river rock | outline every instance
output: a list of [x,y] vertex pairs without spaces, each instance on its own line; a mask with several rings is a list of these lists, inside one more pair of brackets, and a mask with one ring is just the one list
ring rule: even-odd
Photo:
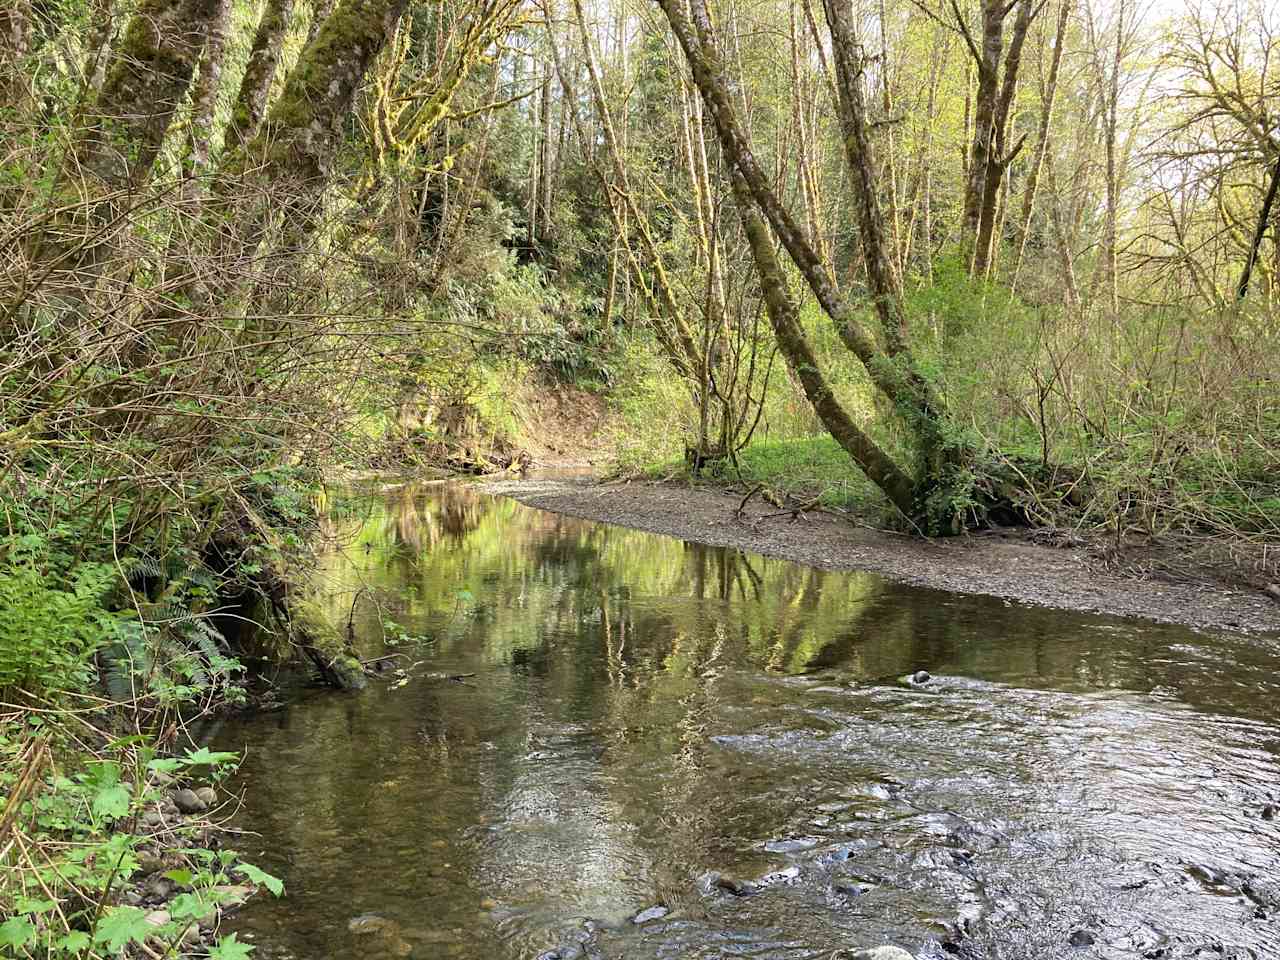
[[146,877],[166,869],[166,864],[164,860],[153,853],[142,851],[137,854],[137,868],[134,876]]
[[156,928],[162,927],[169,923],[171,919],[171,914],[166,910],[156,910],[147,913],[144,919],[146,923]]
[[930,674],[924,670],[919,670],[911,675],[911,682],[915,684],[922,684],[926,683],[932,679]]
[[177,890],[177,885],[167,877],[161,876],[151,876],[144,887],[145,896],[160,902],[166,900]]
[[210,786],[203,786],[194,790],[195,795],[209,807],[215,805],[218,801],[216,790]]
[[639,925],[666,917],[670,911],[665,905],[657,904],[638,912],[632,919],[633,923]]
[[1096,940],[1095,936],[1090,931],[1083,929],[1077,929],[1070,934],[1068,938],[1068,942],[1071,946],[1078,947],[1089,946],[1095,944]]
[[144,824],[154,827],[159,826],[163,823],[163,814],[157,809],[149,809],[144,812],[142,818]]
[[1254,878],[1249,878],[1241,885],[1241,892],[1252,901],[1260,906],[1274,909],[1280,907],[1280,883]]
[[862,896],[876,889],[876,885],[868,882],[837,882],[832,886],[835,892],[844,896],[851,897],[857,897]]
[[799,878],[801,872],[799,866],[791,866],[784,869],[770,872],[758,877],[753,884],[758,888],[765,888],[790,883]]
[[178,810],[185,814],[193,814],[206,812],[209,804],[193,790],[184,788],[173,792],[170,797]]
[[757,892],[757,886],[754,882],[727,875],[720,875],[715,878],[713,886],[738,897],[745,897]]
[[246,901],[256,892],[256,888],[248,885],[234,884],[224,884],[211,887],[211,892],[215,894],[219,902],[219,907],[224,912],[241,906]]
[[347,926],[350,933],[358,936],[362,936],[386,933],[395,931],[397,927],[396,923],[388,918],[375,914],[362,914],[350,919]]
[[914,955],[900,947],[892,945],[884,945],[851,951],[838,951],[837,956],[838,960],[915,960]]

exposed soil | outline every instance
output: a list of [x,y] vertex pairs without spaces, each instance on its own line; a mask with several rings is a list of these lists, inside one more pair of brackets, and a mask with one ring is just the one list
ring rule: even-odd
[[542,467],[587,467],[602,464],[609,460],[615,446],[608,431],[609,411],[604,396],[574,387],[560,384],[538,385],[535,392],[536,402],[529,404],[521,429],[520,443],[528,452],[535,463]]
[[733,547],[823,568],[871,571],[900,582],[961,593],[987,595],[1048,607],[1139,618],[1188,626],[1280,635],[1280,602],[1260,590],[1224,582],[1210,567],[1179,569],[1176,576],[1161,572],[1160,563],[1133,563],[1127,570],[1085,543],[1062,546],[1042,545],[1017,532],[928,540],[852,525],[847,519],[823,513],[793,514],[752,498],[739,514],[742,494],[676,484],[629,481],[605,483],[579,478],[493,481],[482,488],[541,509],[667,535],[710,545]]

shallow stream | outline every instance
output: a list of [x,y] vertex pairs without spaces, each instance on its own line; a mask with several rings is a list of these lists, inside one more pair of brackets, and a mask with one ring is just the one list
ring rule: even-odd
[[1280,958],[1280,644],[941,594],[550,514],[453,486],[389,490],[367,512],[335,521],[321,581],[332,617],[353,623],[366,657],[392,655],[394,668],[357,695],[297,690],[280,709],[225,723],[214,735],[219,747],[244,750],[239,848],[287,882],[286,898],[255,898],[232,923],[263,957],[308,960],[390,957],[526,960],[560,958],[830,958],[836,950],[897,943],[919,958]]

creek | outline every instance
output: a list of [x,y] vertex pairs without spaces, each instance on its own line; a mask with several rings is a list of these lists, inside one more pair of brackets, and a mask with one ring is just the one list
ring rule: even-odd
[[256,897],[230,924],[265,957],[304,960],[392,957],[530,960],[534,958],[829,958],[838,950],[897,943],[919,958],[1280,958],[1280,713],[1280,645],[1275,641],[1073,614],[901,586],[869,574],[831,572],[547,513],[455,485],[385,490],[364,512],[335,520],[319,576],[331,616],[354,627],[363,657],[393,656],[394,668],[354,695],[293,687],[280,709],[225,721],[211,736],[220,749],[242,750],[238,849],[287,883],[285,898]]

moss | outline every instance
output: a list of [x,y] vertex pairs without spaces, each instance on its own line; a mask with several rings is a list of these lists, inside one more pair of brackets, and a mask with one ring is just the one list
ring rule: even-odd
[[320,604],[309,597],[290,600],[289,611],[291,625],[295,640],[330,683],[345,689],[361,689],[365,684],[365,675],[359,660],[355,657],[341,632],[326,615]]
[[[219,13],[218,0],[143,0],[123,36],[98,98],[99,128],[88,138],[85,162],[109,184],[124,178],[137,182],[147,178],[173,115],[191,82],[205,38]],[[133,162],[121,168],[115,158],[122,154]]]

